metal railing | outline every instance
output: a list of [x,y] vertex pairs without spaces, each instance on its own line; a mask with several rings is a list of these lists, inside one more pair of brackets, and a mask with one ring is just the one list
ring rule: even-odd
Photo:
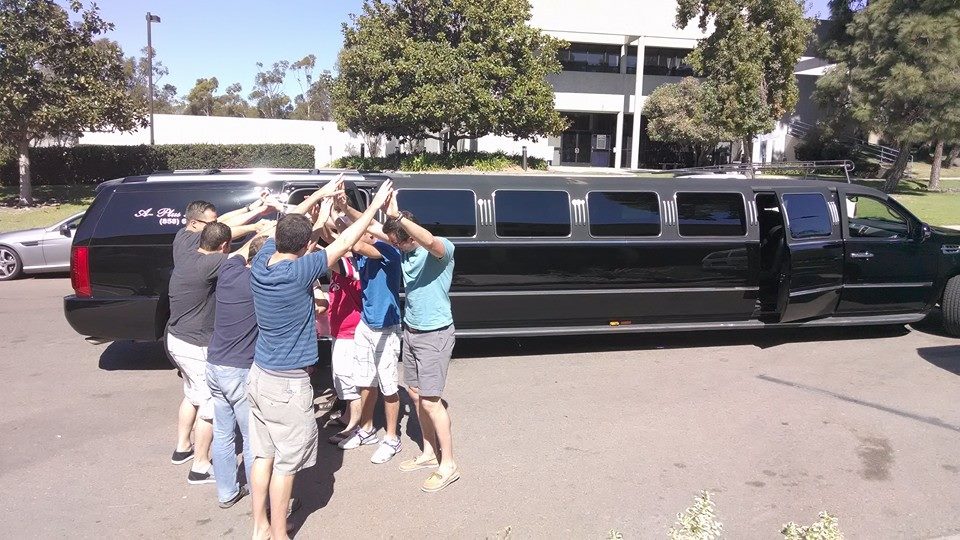
[[[894,163],[899,156],[900,150],[896,148],[872,143],[850,136],[843,136],[835,139],[850,148],[852,152],[856,152],[860,153],[866,157],[878,160],[881,165],[888,165]],[[802,139],[806,139],[814,127],[813,125],[795,118],[790,123],[787,130],[789,134]]]
[[766,163],[736,163],[668,170],[661,173],[674,175],[675,177],[701,173],[713,173],[742,174],[750,177],[755,172],[772,171],[802,171],[804,179],[808,179],[815,172],[819,170],[828,171],[841,171],[847,183],[851,183],[850,173],[854,170],[854,163],[850,160],[821,160],[819,161],[801,161]]

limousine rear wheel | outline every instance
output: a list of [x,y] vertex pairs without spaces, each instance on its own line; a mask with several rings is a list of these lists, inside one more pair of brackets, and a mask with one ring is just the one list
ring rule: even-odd
[[946,285],[943,298],[941,305],[945,331],[950,335],[960,337],[960,274],[950,279]]
[[16,279],[22,272],[22,262],[18,254],[10,247],[0,245],[0,281]]

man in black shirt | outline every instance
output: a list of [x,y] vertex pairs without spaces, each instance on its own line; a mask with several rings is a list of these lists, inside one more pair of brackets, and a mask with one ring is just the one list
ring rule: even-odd
[[[210,450],[213,433],[212,427],[213,409],[209,388],[205,380],[207,350],[213,330],[214,303],[213,298],[219,268],[224,259],[231,239],[256,231],[265,226],[265,222],[243,225],[272,207],[262,199],[257,202],[218,218],[215,207],[206,201],[194,201],[187,206],[186,213],[187,225],[176,234],[173,244],[174,267],[169,284],[170,316],[167,328],[166,343],[167,351],[183,377],[184,398],[179,406],[177,442],[171,461],[176,465],[195,459],[187,478],[190,484],[210,483],[215,481],[211,473]],[[206,233],[202,232],[208,223],[218,223],[221,227],[212,227]],[[194,448],[190,442],[190,432],[194,432]]]

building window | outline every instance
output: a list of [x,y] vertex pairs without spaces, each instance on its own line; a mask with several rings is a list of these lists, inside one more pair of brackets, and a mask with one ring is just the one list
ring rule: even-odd
[[792,238],[797,239],[820,237],[829,237],[832,233],[832,224],[827,204],[822,194],[816,193],[799,193],[795,194],[783,194],[783,201]]
[[570,235],[571,227],[569,196],[566,191],[498,190],[494,194],[494,205],[497,235],[501,237],[565,237]]
[[619,73],[620,67],[620,47],[615,45],[590,44],[586,43],[571,43],[570,47],[560,52],[560,61],[565,71],[599,72]]
[[[693,68],[685,62],[685,57],[693,51],[686,49],[656,47],[645,47],[644,52],[644,62],[643,75],[675,76],[679,77],[694,76]],[[628,53],[627,73],[636,73],[636,47],[631,47],[633,53]],[[631,62],[629,58],[633,57],[633,71],[630,71]]]
[[676,198],[678,214],[679,232],[681,236],[742,236],[746,234],[746,220],[743,196],[739,193],[677,193]]
[[476,205],[474,193],[468,190],[426,190],[402,189],[397,192],[398,207],[412,212],[419,224],[434,234],[446,237],[472,237],[476,235]]
[[659,201],[656,193],[648,192],[590,192],[587,199],[591,235],[598,237],[621,237],[658,236],[660,232],[660,224]]

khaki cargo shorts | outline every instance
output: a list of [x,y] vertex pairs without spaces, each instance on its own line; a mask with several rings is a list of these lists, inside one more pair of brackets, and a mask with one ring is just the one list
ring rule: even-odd
[[250,370],[247,387],[250,410],[249,429],[251,449],[255,457],[274,459],[273,469],[275,473],[289,475],[314,465],[317,458],[318,430],[314,412],[314,395],[309,376],[290,378],[271,375],[255,365]]
[[185,398],[198,409],[197,413],[200,418],[206,420],[213,420],[214,406],[210,389],[206,381],[207,361],[207,347],[196,346],[182,340],[171,334],[167,333],[166,338],[166,346],[168,354],[179,370],[183,381],[183,390]]

